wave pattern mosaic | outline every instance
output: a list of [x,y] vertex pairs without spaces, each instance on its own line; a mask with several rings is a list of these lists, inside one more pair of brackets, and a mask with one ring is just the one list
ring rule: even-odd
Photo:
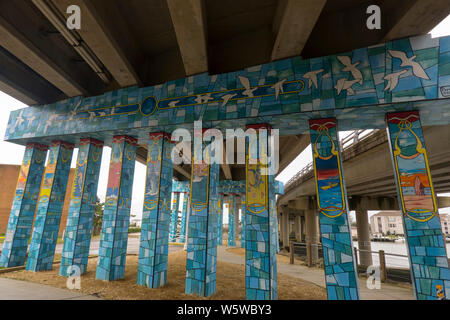
[[428,159],[418,112],[406,112],[402,113],[391,113],[386,116],[388,132],[392,154],[400,207],[403,214],[404,227],[407,240],[411,271],[416,298],[422,300],[450,298],[450,273],[444,237],[443,237],[436,198],[431,178]]
[[367,127],[369,121],[371,128],[382,128],[384,124],[384,113],[409,108],[428,110],[423,116],[424,122],[436,124],[436,120],[443,124],[450,124],[449,105],[438,100],[450,98],[450,37],[434,38],[427,36],[401,39],[367,48],[363,48],[340,54],[306,60],[296,57],[247,68],[239,71],[216,75],[201,74],[146,88],[131,87],[88,98],[77,97],[47,105],[12,111],[6,133],[6,140],[24,143],[31,138],[93,133],[95,138],[106,141],[121,130],[127,130],[127,134],[144,138],[141,128],[151,127],[155,130],[167,131],[181,124],[188,125],[199,119],[209,125],[219,128],[229,127],[230,123],[243,127],[249,123],[270,123],[273,128],[279,128],[282,134],[302,133],[308,130],[306,119],[312,118],[312,112],[320,112],[320,117],[338,117],[342,130]]
[[315,176],[315,181],[323,255],[327,291],[329,300],[354,300],[359,299],[358,284],[358,279],[353,251],[353,247],[348,214],[348,205],[341,160],[340,149],[338,141],[336,120],[334,118],[310,120],[310,135],[313,154],[313,160]]

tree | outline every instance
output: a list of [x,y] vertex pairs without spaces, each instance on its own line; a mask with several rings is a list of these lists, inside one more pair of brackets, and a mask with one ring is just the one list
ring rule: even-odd
[[100,200],[97,196],[96,199],[95,208],[94,212],[93,229],[93,235],[99,235],[101,230],[103,217],[104,209],[104,203],[100,202]]

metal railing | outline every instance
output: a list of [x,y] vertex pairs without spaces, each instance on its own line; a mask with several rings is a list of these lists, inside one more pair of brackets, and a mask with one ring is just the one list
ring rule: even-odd
[[[380,130],[356,130],[344,138],[340,140],[341,152],[363,141],[374,134]],[[313,168],[313,163],[311,162],[304,167],[299,171],[290,179],[288,181],[285,186],[285,193],[294,187],[301,182],[303,177],[312,174]]]

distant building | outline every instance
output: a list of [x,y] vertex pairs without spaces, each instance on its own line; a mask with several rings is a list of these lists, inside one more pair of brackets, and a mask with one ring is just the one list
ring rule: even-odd
[[[370,224],[373,237],[380,237],[389,233],[404,236],[402,216],[400,211],[381,211],[370,217]],[[450,215],[446,214],[440,214],[441,225],[444,236],[450,236]]]
[[389,234],[404,235],[403,225],[402,220],[401,211],[381,211],[375,214],[370,217],[370,224],[373,237],[380,237]]

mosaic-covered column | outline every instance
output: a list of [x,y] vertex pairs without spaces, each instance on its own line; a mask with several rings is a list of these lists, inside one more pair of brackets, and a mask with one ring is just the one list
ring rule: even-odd
[[56,245],[67,186],[74,146],[75,145],[61,141],[53,141],[50,147],[48,160],[39,196],[38,204],[35,222],[26,266],[26,270],[37,272],[38,271],[51,270],[52,268]]
[[219,193],[219,198],[217,203],[218,209],[218,220],[217,237],[218,245],[222,245],[223,243],[223,205],[224,197],[223,193]]
[[97,268],[96,275],[96,279],[110,281],[121,279],[124,276],[129,226],[133,179],[134,175],[137,140],[131,137],[122,135],[113,137],[107,190],[105,202]]
[[245,198],[245,194],[241,196],[241,236],[241,248],[245,248],[245,215],[246,211]]
[[168,251],[169,245],[169,228],[171,211],[170,209],[173,171],[173,163],[171,159],[171,154],[173,146],[170,135],[163,133],[150,133],[147,162],[146,187],[142,220],[138,270],[137,277],[137,284],[151,288],[157,288],[165,285],[167,280]]
[[48,146],[30,142],[26,147],[22,164],[20,170],[16,190],[11,209],[6,233],[0,258],[0,267],[14,267],[24,265],[36,207],[38,197],[43,173]]
[[268,161],[268,132],[271,128],[267,125],[253,125],[247,126],[247,129],[254,129],[256,134],[252,135],[246,139],[246,227],[245,235],[246,253],[246,298],[250,300],[269,300],[278,298],[277,289],[276,256],[276,228],[274,216],[277,213],[273,210],[274,204],[272,200],[274,192],[273,187],[274,176],[269,174],[267,165]]
[[236,223],[235,221],[236,217],[236,199],[234,195],[230,195],[228,198],[228,235],[227,246],[232,247],[236,246],[236,229],[235,231]]
[[103,147],[103,142],[90,138],[80,139],[76,171],[72,185],[71,196],[67,221],[64,237],[64,243],[59,274],[63,276],[69,276],[73,273],[72,266],[79,266],[81,275],[86,272],[88,260],[97,195],[97,191],[100,169]]
[[185,242],[186,234],[186,220],[187,216],[188,200],[188,193],[184,193],[183,196],[183,200],[182,213],[180,225],[180,232],[179,241],[180,243],[184,243]]
[[[213,156],[210,144],[207,144],[203,153],[205,156],[200,164],[195,162],[200,162],[198,155],[203,150],[198,150],[194,147],[191,179],[190,202],[190,213],[188,227],[188,238],[186,270],[187,268],[185,291],[186,294],[194,294],[205,297],[214,294],[216,290],[216,272],[217,250],[217,215],[214,206],[218,200],[219,182],[219,164],[210,162]],[[198,135],[198,131],[193,134]]]
[[399,205],[402,212],[404,228],[411,268],[411,272],[416,300],[450,299],[450,273],[446,249],[445,240],[443,236],[436,198],[432,182],[419,113],[415,112],[390,113],[386,115],[388,133],[395,175]]
[[310,120],[310,135],[312,147],[319,220],[323,252],[323,257],[327,290],[329,300],[354,300],[359,299],[358,280],[348,213],[348,205],[340,152],[336,119],[332,118]]
[[175,242],[176,240],[178,225],[178,213],[180,194],[179,192],[174,192],[172,208],[172,211],[170,225],[170,230],[169,241],[171,242]]

